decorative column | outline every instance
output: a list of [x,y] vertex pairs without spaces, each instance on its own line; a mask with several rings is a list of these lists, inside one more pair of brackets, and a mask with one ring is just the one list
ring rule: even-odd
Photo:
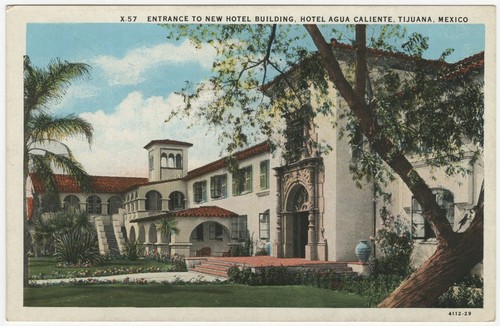
[[277,213],[276,233],[276,237],[275,242],[272,249],[273,249],[273,255],[274,257],[283,258],[283,240],[282,235],[283,237],[282,230],[282,219],[283,217],[281,213]]
[[108,212],[108,202],[101,201],[101,214],[105,215],[109,215]]
[[313,210],[311,210],[308,214],[308,242],[306,246],[306,250],[305,257],[308,260],[317,260],[316,250],[316,244],[315,219],[315,214]]
[[147,210],[145,208],[146,198],[138,198],[137,200],[138,204],[138,208],[137,211],[142,212]]
[[162,198],[161,201],[162,205],[161,209],[164,213],[165,212],[169,210],[169,203],[170,199],[168,198]]

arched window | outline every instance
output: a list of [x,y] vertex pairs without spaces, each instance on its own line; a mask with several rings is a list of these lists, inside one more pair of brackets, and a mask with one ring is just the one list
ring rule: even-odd
[[108,203],[108,210],[110,215],[113,214],[117,214],[120,207],[121,209],[122,205],[122,201],[120,197],[118,196],[113,196],[109,198]]
[[130,241],[131,242],[135,242],[136,240],[136,234],[134,226],[131,226],[130,231],[129,237]]
[[168,167],[167,156],[166,154],[162,154],[161,157],[161,167],[164,168]]
[[175,167],[178,169],[182,169],[182,156],[181,154],[177,154],[176,157]]
[[157,229],[155,224],[153,223],[152,222],[149,228],[148,237],[148,242],[151,243],[157,243]]
[[65,211],[79,211],[80,207],[80,203],[78,197],[74,195],[69,195],[64,198],[64,202],[63,207]]
[[94,195],[87,197],[87,213],[92,214],[101,214],[102,210],[101,209],[101,200],[98,196]]
[[175,166],[175,158],[174,153],[173,155],[172,153],[168,155],[168,160],[167,167],[170,168],[174,168]]
[[185,208],[185,200],[184,194],[178,191],[175,191],[170,194],[169,199],[169,210],[171,211],[180,210]]
[[161,201],[162,197],[160,193],[156,191],[152,190],[153,191],[149,191],[146,195],[146,200],[145,207],[147,211],[153,211],[157,210],[158,211],[162,209]]

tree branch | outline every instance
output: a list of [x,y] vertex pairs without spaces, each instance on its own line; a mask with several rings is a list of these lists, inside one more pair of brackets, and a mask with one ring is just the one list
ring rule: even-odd
[[[329,77],[358,120],[360,129],[370,142],[376,153],[397,173],[413,194],[424,210],[423,215],[431,224],[441,245],[450,245],[456,241],[456,235],[448,222],[444,211],[437,203],[434,195],[428,186],[404,155],[400,153],[391,141],[383,134],[383,130],[376,124],[368,111],[364,94],[365,88],[361,88],[361,83],[366,80],[366,70],[360,67],[364,61],[366,66],[366,59],[357,58],[358,64],[356,74],[357,87],[355,92],[345,77],[333,52],[316,25],[307,25],[303,25],[311,36],[320,53],[321,58]],[[356,35],[357,42],[366,41],[366,36]],[[357,28],[356,33],[366,33],[366,28]],[[357,56],[367,56],[360,51]]]

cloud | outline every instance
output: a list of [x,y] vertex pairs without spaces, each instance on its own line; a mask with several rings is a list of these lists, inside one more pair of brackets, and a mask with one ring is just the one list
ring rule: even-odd
[[136,176],[148,177],[147,154],[143,146],[153,139],[171,139],[190,142],[194,144],[189,153],[189,168],[191,169],[219,158],[220,149],[217,143],[217,136],[215,132],[211,132],[204,124],[198,124],[188,129],[189,121],[175,117],[167,123],[164,121],[171,109],[177,107],[182,104],[182,98],[174,93],[167,97],[156,96],[145,98],[142,93],[135,91],[128,94],[112,113],[106,113],[101,110],[79,114],[94,126],[94,141],[91,148],[81,139],[70,139],[65,142],[73,151],[76,157],[84,166],[88,173],[95,175]]
[[76,101],[81,101],[82,99],[86,99],[94,97],[99,93],[98,87],[90,85],[85,82],[76,81],[70,85],[65,94],[63,98],[59,101],[54,103],[50,108],[55,111],[60,110],[67,107],[71,107]]
[[164,44],[148,47],[142,47],[131,50],[123,57],[119,58],[111,56],[99,56],[93,59],[93,65],[101,68],[110,85],[135,85],[141,83],[146,79],[148,71],[164,66],[185,63],[196,63],[207,69],[211,67],[215,56],[215,50],[209,46],[205,46],[200,49],[195,48],[189,41],[186,41],[177,46],[170,44]]

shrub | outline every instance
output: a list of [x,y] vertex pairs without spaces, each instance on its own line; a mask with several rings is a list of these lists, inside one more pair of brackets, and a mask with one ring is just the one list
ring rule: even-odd
[[33,222],[34,226],[33,240],[33,244],[36,254],[49,255],[53,255],[55,248],[56,238],[65,234],[69,234],[73,232],[82,232],[84,233],[93,232],[93,227],[86,213],[77,211],[64,211],[55,213],[40,215],[35,218]]
[[404,277],[409,275],[412,271],[410,264],[410,258],[414,245],[411,236],[411,229],[407,222],[400,215],[394,216],[389,213],[384,206],[380,212],[382,220],[382,228],[376,230],[376,236],[372,238],[382,254],[382,257],[372,259],[370,262],[371,275],[375,276],[392,274]]
[[98,264],[101,260],[96,236],[94,232],[83,232],[78,229],[75,229],[68,233],[59,234],[55,236],[54,256],[55,260],[61,262],[69,264],[83,264],[88,262],[92,264]]
[[137,240],[133,242],[127,242],[125,246],[125,256],[126,256],[128,260],[134,261],[138,259],[143,253],[143,248],[141,242],[140,244]]
[[172,266],[171,271],[182,272],[184,272],[188,270],[187,265],[185,261],[185,257],[180,255],[176,255],[178,254],[171,256],[171,260]]
[[483,308],[483,280],[481,276],[468,274],[448,289],[449,290],[439,297],[435,307],[446,308]]

